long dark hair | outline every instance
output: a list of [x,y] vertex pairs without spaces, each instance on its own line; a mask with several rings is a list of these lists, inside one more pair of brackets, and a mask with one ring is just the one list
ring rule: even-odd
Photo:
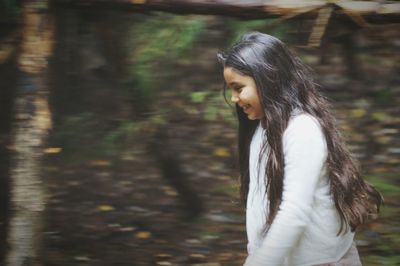
[[[282,143],[282,137],[293,111],[298,110],[311,115],[317,119],[325,136],[328,152],[327,167],[330,184],[330,191],[333,196],[334,202],[340,216],[341,222],[338,234],[347,231],[349,224],[352,231],[359,225],[372,218],[376,218],[383,200],[382,196],[369,184],[361,176],[358,166],[347,149],[344,141],[336,128],[334,119],[329,110],[329,105],[327,101],[318,91],[311,70],[302,63],[298,57],[291,53],[284,43],[272,36],[257,32],[246,33],[227,53],[218,53],[218,58],[224,67],[230,67],[242,74],[252,77],[255,82],[265,116],[261,121],[266,128],[267,141],[262,150],[268,149],[268,157],[265,171],[266,175],[266,189],[269,202],[269,209],[266,222],[271,224],[278,211],[282,198],[284,170],[284,157]],[[240,181],[241,185],[240,189],[241,199],[245,205],[249,189],[249,146],[258,121],[249,120],[243,110],[236,105],[236,110],[239,123],[238,134]]]

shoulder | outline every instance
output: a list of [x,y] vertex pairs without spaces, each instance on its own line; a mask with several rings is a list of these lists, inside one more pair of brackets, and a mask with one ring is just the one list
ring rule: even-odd
[[283,138],[284,144],[292,142],[302,143],[304,145],[312,145],[325,146],[325,137],[320,124],[317,119],[313,116],[309,114],[305,113],[301,113],[294,116],[292,116],[284,133]]
[[320,124],[316,118],[309,114],[305,113],[302,113],[291,117],[288,124],[287,128],[285,131],[286,134],[290,133],[294,131],[298,133],[315,133],[319,132],[322,133],[322,130]]

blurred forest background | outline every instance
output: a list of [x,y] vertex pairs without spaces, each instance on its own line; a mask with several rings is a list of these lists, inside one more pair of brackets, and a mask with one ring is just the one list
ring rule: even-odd
[[[384,1],[388,7],[378,15],[364,10],[374,1],[363,1],[355,11],[334,4],[297,6],[270,13],[261,8],[248,8],[253,1],[229,1],[235,5],[227,6],[225,1],[196,1],[186,1],[186,5],[168,5],[168,1],[85,1],[49,0],[33,1],[1,0],[0,7],[0,264],[9,266],[26,265],[77,265],[81,266],[140,265],[195,265],[199,266],[242,265],[246,255],[246,239],[243,207],[239,204],[236,159],[236,121],[232,106],[226,103],[222,94],[223,83],[222,70],[216,59],[216,52],[229,48],[244,32],[256,30],[274,35],[286,42],[315,72],[315,77],[323,92],[330,100],[339,127],[360,164],[364,177],[384,195],[385,203],[380,218],[358,230],[356,239],[363,265],[400,265],[400,214],[399,210],[400,180],[398,175],[400,168],[400,66],[399,50],[400,46],[399,13],[395,2]],[[205,7],[193,2],[209,2]],[[158,6],[145,3],[160,2]]]

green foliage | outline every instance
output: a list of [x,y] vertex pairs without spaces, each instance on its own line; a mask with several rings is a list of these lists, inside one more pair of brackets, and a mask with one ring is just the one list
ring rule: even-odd
[[[143,152],[144,147],[138,144],[136,140],[141,139],[141,144],[146,143],[146,138],[152,135],[147,136],[146,132],[166,123],[165,117],[168,113],[161,109],[160,112],[152,115],[147,120],[132,121],[125,119],[121,120],[116,126],[109,128],[110,121],[104,121],[104,118],[94,113],[87,112],[65,118],[57,127],[57,134],[52,134],[49,142],[51,146],[61,147],[63,151],[59,154],[71,164],[84,164],[97,158],[105,158],[118,160],[122,156],[128,156]],[[136,143],[133,150],[132,143]]]
[[15,17],[19,15],[20,13],[20,7],[17,0],[0,0],[0,14],[4,13],[10,15],[11,17]]
[[367,176],[366,179],[374,185],[377,190],[385,196],[395,196],[400,194],[400,187],[390,182],[389,178],[382,176]]
[[384,112],[377,111],[377,112],[372,113],[372,118],[375,120],[382,122],[384,122],[392,119],[392,118],[388,113]]
[[206,121],[214,121],[219,119],[229,123],[234,126],[237,122],[234,116],[232,108],[224,101],[222,96],[219,91],[215,91],[209,90],[211,91],[204,91],[192,92],[190,95],[192,103],[199,104],[195,107],[191,107],[198,109],[202,116]]
[[203,103],[207,96],[208,95],[211,93],[206,91],[201,91],[199,92],[192,92],[191,95],[191,101],[194,103]]
[[227,44],[229,48],[231,46],[245,33],[251,31],[263,31],[263,28],[271,22],[271,19],[250,20],[246,21],[242,21],[231,19],[228,24],[231,29],[232,33],[232,38],[228,40]]
[[366,266],[385,265],[391,266],[400,264],[400,256],[393,256],[387,257],[389,256],[385,256],[369,255],[371,256],[366,256],[362,258],[363,265]]
[[135,87],[131,89],[136,91],[133,93],[140,98],[145,104],[150,105],[156,94],[157,90],[161,89],[165,89],[161,84],[164,77],[168,75],[168,63],[178,60],[186,51],[192,47],[205,26],[204,18],[200,16],[180,16],[164,13],[157,13],[137,25],[135,25],[130,33],[133,49],[131,57],[132,65],[130,73]]
[[[119,157],[123,154],[140,152],[140,148],[135,147],[134,151],[128,149],[137,141],[137,137],[150,136],[153,129],[166,123],[168,114],[176,107],[170,105],[163,107],[158,104],[160,95],[167,90],[171,90],[171,97],[179,97],[179,93],[164,85],[171,84],[168,80],[174,72],[173,63],[180,60],[190,60],[189,52],[207,26],[205,16],[180,16],[164,13],[152,13],[154,14],[134,23],[128,33],[129,61],[131,65],[126,78],[123,82],[126,89],[126,95],[135,113],[144,119],[136,119],[132,121],[128,118],[120,119],[117,124],[111,123],[92,113],[84,113],[65,119],[59,126],[58,133],[52,141],[55,145],[63,148],[62,155],[77,161],[82,159],[89,160],[100,157]],[[187,93],[184,97],[194,104],[181,106],[188,113],[199,115],[206,121],[214,121],[219,120],[224,121],[233,126],[237,124],[232,107],[226,104],[219,90],[210,89]],[[233,30],[235,39],[246,31],[255,30],[260,30],[273,20],[233,21],[230,25]],[[158,109],[153,111],[156,103]],[[113,124],[112,129],[108,126]]]
[[[98,121],[98,119],[94,113],[82,113],[78,115],[68,117],[57,126],[56,134],[52,134],[49,141],[50,145],[60,147],[63,149],[60,155],[64,156],[72,161],[87,157],[93,157],[93,154],[99,150],[95,148],[99,143],[98,142],[101,137],[101,125]],[[79,152],[79,156],[75,155]]]
[[266,33],[274,36],[284,41],[288,41],[288,32],[292,26],[285,21],[277,23],[277,19],[263,19],[243,21],[231,19],[228,23],[232,33],[231,37],[227,42],[227,46],[230,47],[236,42],[237,42],[240,37],[247,32],[254,31],[258,31]]
[[158,58],[170,57],[170,59],[179,55],[184,51],[192,46],[198,35],[203,30],[205,23],[203,17],[193,16],[179,16],[163,13],[156,13],[157,15],[152,16],[145,20],[140,24],[135,26],[130,34],[134,40],[136,48],[134,53],[137,57],[137,61],[142,62],[148,62]]
[[384,88],[379,88],[379,90],[371,92],[370,94],[373,98],[378,104],[385,104],[392,103],[396,100],[396,96],[394,92],[388,89]]

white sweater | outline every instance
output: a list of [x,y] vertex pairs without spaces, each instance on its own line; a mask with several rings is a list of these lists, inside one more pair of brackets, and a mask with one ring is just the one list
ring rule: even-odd
[[330,191],[326,168],[327,148],[324,136],[317,120],[309,114],[299,114],[292,117],[283,136],[284,172],[282,202],[278,212],[267,234],[263,234],[266,214],[268,210],[268,200],[265,194],[265,176],[266,156],[264,152],[259,168],[259,154],[266,134],[260,123],[253,136],[251,143],[249,160],[250,174],[250,180],[246,214],[246,226],[248,238],[248,256],[245,263],[246,266],[307,266],[338,261],[350,247],[355,234],[349,231],[345,234],[337,235],[340,225],[339,215],[335,207]]

